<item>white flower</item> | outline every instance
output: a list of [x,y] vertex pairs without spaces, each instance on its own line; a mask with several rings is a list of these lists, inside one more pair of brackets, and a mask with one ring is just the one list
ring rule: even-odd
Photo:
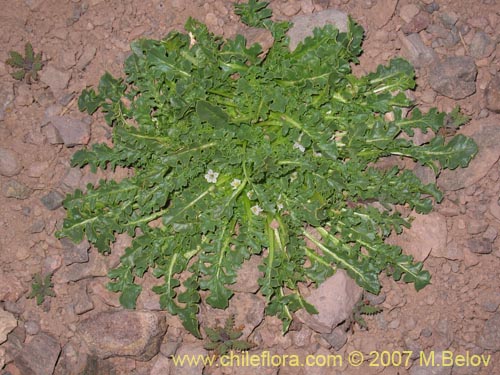
[[190,31],[188,34],[190,38],[190,48],[194,46],[196,43],[197,45],[197,42],[194,36]]
[[212,183],[216,183],[219,175],[219,173],[215,172],[211,169],[210,168],[204,176],[207,181],[207,182]]
[[313,156],[316,157],[320,157],[323,155],[319,152],[313,152]]
[[297,172],[293,172],[290,177],[290,181],[292,182],[296,180],[298,178],[298,174]]
[[251,209],[252,213],[258,216],[262,211],[263,213],[263,209],[258,205],[255,205],[251,207]]
[[302,152],[306,151],[305,150],[305,147],[299,143],[297,142],[295,142],[293,146],[294,149],[298,149]]
[[284,207],[282,203],[278,203],[277,206],[278,211],[281,211],[283,208]]
[[253,191],[249,191],[245,194],[247,195],[248,199],[252,200],[253,198]]
[[231,185],[233,189],[237,189],[241,184],[241,180],[235,178],[234,180],[233,178],[233,180],[230,185]]

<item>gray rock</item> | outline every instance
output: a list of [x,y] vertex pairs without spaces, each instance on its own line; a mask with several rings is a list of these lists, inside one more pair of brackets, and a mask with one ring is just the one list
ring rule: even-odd
[[478,302],[483,310],[491,313],[495,313],[499,307],[500,305],[500,291],[495,291],[493,292],[489,291],[491,292],[480,297]]
[[[115,308],[120,308],[121,306],[118,293],[110,292],[105,286],[105,284],[108,280],[108,278],[100,277],[96,277],[98,278],[93,278],[89,285],[91,295],[94,301],[98,302],[99,304],[102,303]],[[74,267],[80,269],[77,264],[75,264],[68,267],[69,268]],[[145,290],[138,296],[140,297],[144,294]],[[68,273],[70,277],[66,276],[66,278],[71,277],[71,273]]]
[[490,241],[480,238],[482,239],[476,238],[472,238],[474,239],[469,239],[467,242],[467,246],[471,252],[478,254],[490,254],[493,249],[492,244]]
[[280,7],[281,12],[287,17],[291,17],[295,15],[301,10],[301,6],[300,3],[293,1],[288,1],[283,3]]
[[402,55],[412,63],[415,68],[420,68],[424,67],[429,66],[434,63],[437,59],[437,55],[433,49],[427,46],[423,43],[419,34],[415,33],[411,34],[407,36],[402,33],[399,33],[399,38],[402,44]]
[[19,160],[19,156],[14,152],[10,150],[0,147],[0,174],[4,176],[11,177],[19,174],[22,169],[22,166]]
[[444,61],[433,64],[429,77],[429,83],[434,90],[440,94],[453,99],[463,99],[475,93],[476,89],[476,84],[477,68],[474,62],[473,58],[465,56],[453,56],[451,57],[447,57]]
[[458,190],[473,185],[484,177],[500,157],[500,147],[497,146],[500,144],[500,133],[498,129],[500,118],[495,116],[491,116],[487,118],[468,124],[464,132],[467,135],[472,137],[478,145],[479,152],[465,169],[459,168],[455,170],[446,170],[442,171],[438,179],[438,186],[442,189],[448,191]]
[[452,11],[448,11],[450,12],[444,12],[440,14],[440,17],[443,24],[444,25],[449,28],[451,29],[457,22],[459,18],[458,14]]
[[67,174],[65,175],[61,181],[61,188],[65,191],[72,191],[78,187],[80,186],[80,182],[82,178],[82,173],[80,169],[78,168],[69,168]]
[[414,340],[410,337],[405,335],[404,338],[404,349],[412,352],[410,355],[410,359],[414,360],[419,358],[419,354],[422,350],[422,346],[416,341]]
[[485,93],[486,104],[486,108],[494,112],[500,113],[500,75],[498,72],[491,80],[486,88]]
[[409,23],[419,12],[420,11],[418,7],[414,4],[408,4],[402,6],[399,12],[400,17],[407,23]]
[[15,104],[18,106],[28,106],[32,104],[34,99],[31,90],[26,86],[22,85],[17,88],[17,94],[15,100]]
[[402,26],[401,30],[406,34],[417,33],[427,28],[429,25],[431,21],[429,15],[426,13],[419,13],[419,14],[412,18],[410,22]]
[[40,81],[50,87],[53,93],[57,93],[67,88],[71,76],[70,72],[62,71],[52,66],[53,65],[48,65],[39,73]]
[[500,197],[493,197],[493,198],[490,203],[489,207],[489,211],[499,222],[500,220]]
[[496,48],[496,44],[487,34],[482,31],[475,32],[475,34],[471,42],[469,49],[470,55],[477,59],[484,58],[490,56],[495,49]]
[[20,354],[14,359],[14,363],[23,375],[52,375],[61,350],[59,343],[54,337],[46,333],[41,333],[33,337],[33,338],[29,343],[24,346]]
[[335,274],[324,282],[317,288],[310,291],[309,297],[304,290],[303,294],[306,300],[318,309],[318,314],[311,315],[304,310],[299,310],[296,314],[297,319],[313,330],[322,333],[331,333],[334,328],[350,316],[355,305],[360,299],[362,294],[362,290],[347,274],[344,270],[339,269]]
[[242,331],[242,337],[244,338],[248,337],[261,322],[264,318],[264,312],[266,303],[263,297],[250,293],[237,293],[232,297],[229,310],[235,317],[235,325],[244,327]]
[[[183,345],[177,350],[177,355],[181,357],[185,355],[190,356],[195,356],[192,358],[197,358],[202,357],[207,355],[207,351],[203,348],[203,344],[199,343],[188,343]],[[194,375],[202,375],[204,367],[202,361],[196,366],[186,364],[182,366],[176,366],[173,373],[177,374]]]
[[65,265],[70,265],[74,263],[85,263],[89,261],[89,256],[88,252],[90,248],[90,243],[86,239],[78,244],[74,244],[72,241],[67,238],[63,238],[59,241],[63,247],[64,252],[63,255]]
[[444,258],[450,260],[460,260],[464,259],[464,253],[462,247],[457,244],[457,243],[453,241],[449,243],[447,243],[445,247],[438,250],[432,252],[432,255],[436,257]]
[[370,15],[370,20],[374,25],[375,29],[379,29],[386,25],[392,18],[399,0],[379,0],[374,3],[376,4],[371,8]]
[[77,68],[80,70],[84,70],[90,63],[93,59],[97,51],[96,47],[90,44],[87,44],[84,48],[84,49],[81,55],[78,59]]
[[443,256],[442,252],[446,249],[447,233],[446,219],[438,213],[435,212],[427,215],[417,214],[412,214],[415,218],[410,229],[405,229],[401,235],[394,234],[389,237],[388,242],[394,245],[401,246],[405,253],[412,255],[416,261],[424,261],[432,251],[432,256]]
[[[89,261],[85,263],[75,263],[63,268],[54,275],[54,282],[61,283],[74,282],[88,278],[106,276],[109,268],[110,268],[110,257],[103,258],[100,254],[96,254],[92,252],[89,257]],[[115,296],[117,294],[111,293]]]
[[[298,347],[310,347],[311,343],[311,338],[313,331],[311,330],[307,327],[302,325],[301,329],[297,331],[290,331],[289,334],[291,337],[293,344],[294,345]],[[292,325],[294,324],[292,321]]]
[[347,340],[347,335],[345,331],[341,327],[337,327],[330,333],[326,334],[322,334],[322,337],[337,351],[338,351],[346,344]]
[[77,343],[74,337],[71,341],[64,345],[59,359],[55,368],[54,375],[82,374],[95,374],[98,372],[87,371],[91,369],[85,367],[88,363],[88,356],[81,348],[82,344],[78,342]]
[[55,144],[63,144],[63,140],[57,129],[50,123],[48,125],[44,126],[43,126],[42,130],[43,134],[49,143],[50,144],[54,145]]
[[369,303],[369,304],[374,306],[382,304],[385,300],[386,298],[386,294],[382,291],[377,295],[367,292],[364,293],[364,297]]
[[[90,137],[90,121],[85,122],[81,120],[67,117],[60,117],[58,116],[51,119],[51,123],[56,130],[60,138],[66,147],[72,147],[78,145],[85,145],[89,143]],[[57,143],[57,137],[55,141]]]
[[252,256],[249,260],[244,262],[242,266],[238,272],[236,283],[229,286],[230,289],[236,292],[242,292],[255,293],[259,288],[258,280],[261,276],[262,273],[259,271],[258,266],[261,262],[260,258],[256,256]]
[[168,327],[164,315],[152,312],[136,311],[118,311],[116,312],[103,312],[96,315],[81,322],[77,328],[77,332],[87,345],[91,353],[99,358],[104,359],[112,357],[127,357],[141,361],[147,361],[154,357],[159,351],[160,345]]
[[486,322],[484,326],[483,331],[478,341],[478,345],[483,348],[489,350],[496,352],[500,351],[500,312],[496,312],[491,318],[489,318]]
[[[0,268],[0,285],[2,286],[0,289],[0,301],[11,302],[17,301],[26,290],[21,281],[17,276],[12,273],[3,272]],[[10,311],[14,313],[14,310]],[[7,304],[5,304],[6,309]]]
[[171,359],[161,354],[159,354],[159,355],[155,357],[155,361],[153,365],[151,370],[150,375],[170,375],[171,373],[170,368],[170,364],[172,361]]
[[426,5],[424,8],[425,11],[431,14],[440,9],[439,4],[435,3],[437,2],[433,2],[431,3]]
[[494,242],[498,235],[498,230],[494,227],[490,225],[484,232],[482,235],[482,238],[488,241],[493,242]]
[[80,315],[90,311],[94,309],[94,305],[92,301],[89,297],[86,290],[86,287],[82,287],[84,288],[79,289],[77,293],[74,294],[73,299],[74,306],[74,310],[77,315]]
[[24,323],[24,327],[28,335],[35,335],[39,333],[40,331],[40,325],[37,321],[31,320],[29,320]]
[[40,199],[42,203],[47,209],[51,210],[55,210],[62,206],[64,198],[62,194],[57,191],[51,191]]
[[327,24],[333,25],[343,32],[347,31],[347,14],[341,11],[333,9],[329,9],[308,15],[302,15],[295,17],[291,20],[293,22],[293,26],[287,33],[290,39],[290,48],[292,51],[296,48],[298,44],[308,36],[312,36],[314,28],[324,26]]
[[440,24],[433,23],[425,30],[429,33],[436,39],[440,39],[442,40],[446,39],[449,35],[450,31],[444,27]]
[[452,324],[449,320],[443,319],[435,323],[435,328],[433,332],[433,337],[434,341],[433,346],[436,350],[445,350],[449,348],[453,341],[454,337],[454,333]]
[[[409,375],[451,375],[453,366],[437,366],[437,364],[441,364],[443,360],[443,352],[436,350],[432,352],[434,356],[434,363],[430,362],[428,366],[425,365],[424,361],[420,362],[419,360],[415,361],[414,365],[410,368]],[[427,352],[425,352],[426,358],[427,358],[431,355]],[[419,365],[422,364],[423,366]]]
[[0,344],[4,343],[7,340],[7,336],[13,329],[17,327],[17,320],[14,316],[14,315],[0,308]]
[[438,212],[442,215],[446,217],[454,217],[459,215],[461,211],[460,212],[460,207],[457,203],[453,202],[448,199],[444,198],[446,199],[437,206]]
[[426,185],[431,183],[434,184],[436,183],[436,176],[434,172],[431,168],[427,166],[423,166],[419,164],[416,164],[413,170],[413,171],[418,178]]
[[483,233],[488,227],[488,223],[482,220],[481,220],[472,219],[468,220],[466,224],[467,232],[468,233],[473,235]]
[[38,219],[34,221],[30,227],[30,233],[41,233],[45,228],[45,221],[42,219]]
[[453,29],[447,34],[446,38],[440,38],[431,44],[433,48],[442,47],[451,48],[455,46],[456,44],[460,42],[460,37],[457,30]]
[[28,167],[27,171],[27,175],[30,177],[35,178],[39,178],[43,175],[47,173],[47,171],[50,166],[49,162],[45,161],[37,161],[39,162],[34,162]]
[[15,198],[21,200],[28,199],[33,191],[26,185],[15,180],[9,180],[2,186],[2,191],[5,197],[10,198]]
[[8,109],[12,104],[15,98],[13,84],[11,83],[2,83],[2,85],[0,85],[0,120],[1,122],[5,118],[5,114]]
[[168,357],[175,355],[182,341],[181,333],[182,334],[180,327],[169,326],[166,334],[160,347],[160,353],[165,356]]

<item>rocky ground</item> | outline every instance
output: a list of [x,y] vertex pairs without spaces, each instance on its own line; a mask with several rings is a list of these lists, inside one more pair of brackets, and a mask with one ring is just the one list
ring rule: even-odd
[[[472,120],[459,131],[474,137],[481,150],[468,169],[445,172],[436,180],[446,197],[432,215],[416,216],[412,229],[391,240],[423,262],[432,275],[432,284],[417,293],[412,286],[382,278],[384,287],[381,295],[363,297],[384,311],[367,319],[369,331],[360,330],[358,326],[344,323],[361,291],[341,272],[312,294],[311,300],[334,294],[315,319],[300,315],[288,335],[280,335],[281,321],[263,315],[264,300],[256,293],[254,258],[243,269],[229,311],[221,312],[202,306],[201,323],[213,327],[234,312],[237,326],[243,327],[243,336],[258,345],[252,351],[299,355],[339,353],[345,357],[354,350],[362,351],[369,360],[371,351],[414,351],[407,366],[370,367],[368,361],[358,369],[350,366],[302,368],[173,368],[169,355],[206,354],[203,343],[188,334],[177,319],[160,312],[154,294],[140,296],[138,313],[121,310],[117,295],[105,290],[106,275],[130,240],[120,236],[110,257],[103,258],[85,242],[77,246],[53,237],[66,213],[61,206],[64,195],[104,176],[68,166],[72,153],[81,146],[110,139],[109,129],[100,116],[88,117],[78,111],[75,99],[86,86],[95,85],[106,70],[120,77],[123,62],[129,51],[129,42],[141,36],[160,38],[173,29],[181,29],[189,15],[204,21],[213,32],[229,37],[245,31],[232,11],[231,1],[221,0],[108,0],[0,0],[0,259],[0,374],[243,374],[259,372],[265,374],[500,374],[500,240],[499,169],[500,147],[500,5],[494,0],[471,1],[459,0],[271,0],[277,20],[309,15],[335,8],[351,15],[366,31],[365,51],[356,72],[369,72],[392,57],[403,55],[415,65],[418,87],[412,95],[423,110],[433,107],[448,111],[459,105]],[[31,42],[36,52],[43,51],[44,67],[37,82],[30,84],[13,80],[6,62],[10,50],[22,51],[26,42]],[[419,367],[418,353],[435,351],[437,359],[445,349],[457,354],[492,355],[488,366]],[[48,297],[39,307],[34,299],[28,299],[34,273],[52,273],[56,297]],[[418,166],[411,166],[425,180],[432,181],[434,177]],[[117,169],[115,177],[122,177],[131,172]]]

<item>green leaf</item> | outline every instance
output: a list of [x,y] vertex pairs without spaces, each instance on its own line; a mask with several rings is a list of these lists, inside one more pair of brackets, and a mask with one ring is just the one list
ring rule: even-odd
[[103,104],[104,100],[98,95],[96,93],[93,89],[88,89],[90,90],[84,89],[78,100],[78,107],[81,112],[85,111],[91,115]]
[[23,68],[24,66],[24,59],[21,54],[15,51],[10,51],[9,53],[10,57],[6,61],[7,64],[15,68]]
[[466,167],[470,161],[476,154],[478,150],[477,146],[473,139],[466,137],[460,133],[446,143],[445,137],[437,136],[430,141],[429,143],[418,148],[414,148],[410,150],[404,150],[403,153],[409,156],[412,156],[422,164],[426,164],[433,168],[436,172],[439,169],[433,161],[439,161],[441,168],[454,169],[458,167]]
[[34,61],[35,58],[33,49],[31,44],[30,43],[26,43],[25,48],[25,59],[29,61]]
[[24,70],[21,70],[11,73],[11,75],[14,79],[19,80],[23,80],[25,76],[25,72]]
[[269,2],[262,2],[255,0],[249,0],[248,3],[234,4],[235,14],[239,15],[242,22],[249,26],[254,27],[264,27],[263,21],[271,17],[272,13],[271,9],[267,9]]
[[220,108],[209,103],[205,101],[198,101],[196,105],[196,111],[200,119],[207,122],[211,125],[217,128],[224,127],[228,125],[228,117],[226,113]]
[[135,308],[137,299],[142,290],[142,286],[135,284],[128,284],[123,289],[119,299],[121,305],[126,308],[131,309]]

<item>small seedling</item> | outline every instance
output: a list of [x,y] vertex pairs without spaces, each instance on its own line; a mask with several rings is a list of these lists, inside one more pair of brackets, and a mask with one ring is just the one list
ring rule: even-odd
[[349,327],[352,332],[354,323],[357,323],[359,327],[363,330],[368,330],[368,326],[362,315],[375,315],[382,312],[382,308],[376,306],[370,305],[369,300],[361,299],[354,307],[351,317],[349,320]]
[[237,340],[241,337],[242,333],[241,329],[234,327],[234,315],[230,315],[226,321],[224,327],[220,327],[212,328],[206,327],[205,331],[210,341],[204,345],[205,349],[210,350],[214,350],[217,355],[225,355],[229,350],[241,351],[245,351],[255,347],[255,344],[242,340]]
[[25,49],[25,55],[24,57],[19,53],[15,51],[9,51],[10,57],[5,63],[9,65],[14,68],[20,69],[10,74],[15,80],[23,80],[30,85],[32,81],[36,81],[38,78],[38,73],[42,68],[43,65],[42,60],[42,55],[43,54],[39,53],[35,55],[31,44],[26,42]]
[[37,305],[41,305],[44,301],[46,296],[55,297],[55,293],[53,290],[53,284],[51,280],[52,276],[52,272],[44,276],[40,273],[38,273],[33,275],[32,289],[31,293],[26,298],[36,298]]

